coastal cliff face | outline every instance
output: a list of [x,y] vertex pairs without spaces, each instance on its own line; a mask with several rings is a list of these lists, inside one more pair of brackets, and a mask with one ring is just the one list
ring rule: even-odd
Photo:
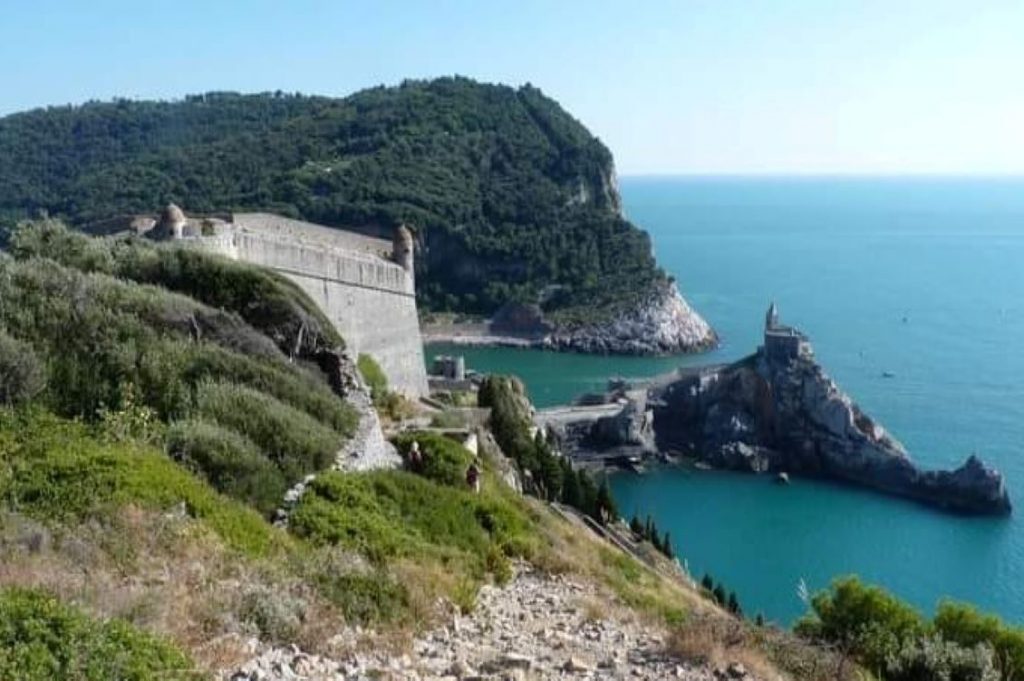
[[682,297],[673,283],[659,287],[642,305],[624,310],[605,322],[568,330],[556,330],[546,338],[545,346],[556,349],[595,353],[645,355],[700,351],[714,346],[718,340],[714,330]]
[[762,349],[757,354],[725,368],[707,371],[674,382],[660,390],[654,416],[659,448],[686,452],[716,467],[755,472],[787,472],[854,483],[961,512],[1004,514],[1012,509],[1002,476],[972,455],[959,469],[948,471],[924,471],[911,460],[905,448],[854,403],[807,353],[794,357],[771,356]]

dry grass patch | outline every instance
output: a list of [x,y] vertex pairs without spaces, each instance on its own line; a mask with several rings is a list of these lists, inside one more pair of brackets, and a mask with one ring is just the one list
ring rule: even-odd
[[6,558],[0,565],[0,585],[41,589],[102,619],[118,618],[174,641],[204,669],[214,670],[236,664],[250,656],[247,640],[253,637],[269,642],[294,643],[315,653],[328,650],[330,639],[345,626],[344,618],[334,605],[286,564],[246,558],[226,548],[216,536],[191,519],[127,507],[103,521],[89,521],[76,526],[53,529],[17,514],[7,514],[0,519],[0,550]]

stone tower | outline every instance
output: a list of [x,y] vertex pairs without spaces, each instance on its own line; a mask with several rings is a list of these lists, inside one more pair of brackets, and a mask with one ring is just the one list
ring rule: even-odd
[[178,239],[182,238],[187,221],[187,218],[181,209],[173,203],[169,203],[163,210],[153,232],[163,239]]
[[395,231],[393,236],[392,253],[392,260],[405,269],[412,277],[414,270],[414,242],[412,233],[406,225],[402,224]]
[[772,301],[767,311],[765,319],[765,332],[779,327],[779,315],[777,307],[774,301]]

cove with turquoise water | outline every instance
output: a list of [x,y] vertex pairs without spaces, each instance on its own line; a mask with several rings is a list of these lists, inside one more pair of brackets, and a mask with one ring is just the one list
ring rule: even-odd
[[660,468],[645,475],[616,474],[611,481],[623,514],[651,514],[698,579],[707,571],[736,592],[746,612],[789,624],[806,609],[796,593],[802,579],[811,590],[825,587],[836,576],[853,573],[889,589],[928,613],[943,596],[969,601],[1024,625],[1024,339],[1024,179],[964,178],[626,178],[620,183],[627,217],[650,233],[659,263],[678,280],[685,297],[720,332],[722,347],[699,356],[664,358],[595,357],[529,350],[427,346],[427,356],[449,351],[465,355],[469,368],[520,375],[538,407],[563,404],[585,391],[603,387],[611,376],[640,377],[666,372],[678,366],[735,360],[748,354],[758,345],[766,306],[775,299],[783,320],[810,335],[818,360],[842,388],[904,444],[918,462],[930,467],[956,467],[973,451],[1003,472],[1017,511],[1009,518],[964,518],[855,488],[795,478],[790,486],[777,486],[768,478],[736,473]]

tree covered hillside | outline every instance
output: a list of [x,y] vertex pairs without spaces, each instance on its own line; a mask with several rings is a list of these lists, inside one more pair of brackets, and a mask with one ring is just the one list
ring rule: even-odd
[[460,77],[369,89],[341,99],[295,95],[210,93],[175,102],[111,102],[37,110],[0,118],[0,219],[10,222],[44,212],[78,225],[124,213],[153,212],[171,200],[192,213],[262,209],[330,225],[386,227],[404,220],[417,229],[421,252],[418,275],[421,301],[431,308],[489,312],[508,300],[534,300],[543,293],[547,309],[569,319],[585,305],[609,312],[647,294],[664,276],[655,265],[647,235],[620,216],[611,153],[595,136],[537,88],[480,84]]

